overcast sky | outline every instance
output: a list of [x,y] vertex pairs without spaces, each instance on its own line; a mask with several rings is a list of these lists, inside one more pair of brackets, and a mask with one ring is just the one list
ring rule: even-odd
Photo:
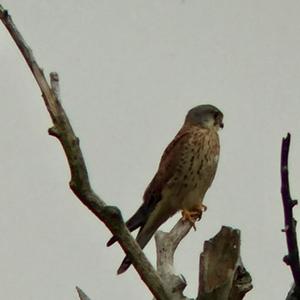
[[[60,73],[63,103],[81,143],[94,190],[108,203],[119,206],[126,220],[141,204],[143,191],[155,173],[162,152],[181,126],[187,111],[193,106],[205,103],[213,104],[223,111],[225,127],[220,134],[222,148],[217,176],[205,199],[208,209],[201,221],[181,244],[176,257],[176,268],[189,282],[185,293],[191,297],[197,294],[198,263],[204,240],[214,236],[223,224],[242,230],[242,258],[253,279],[254,289],[247,295],[246,300],[284,299],[292,281],[291,273],[281,260],[286,253],[285,236],[280,230],[283,226],[279,168],[281,139],[289,130],[292,135],[290,159],[291,193],[296,199],[300,193],[300,40],[299,1],[264,0],[224,1],[179,0],[81,1],[8,0],[0,2],[8,9],[45,72],[56,71]],[[78,299],[75,290],[77,284],[94,300],[99,299],[152,299],[150,294],[132,268],[122,276],[116,276],[116,270],[123,256],[119,245],[106,249],[105,244],[111,234],[77,199],[68,188],[69,170],[59,142],[46,134],[51,123],[36,84],[17,48],[4,28],[0,25],[0,79],[1,103],[0,232],[1,237],[0,256],[0,298],[8,300],[22,299],[29,300]],[[144,249],[151,261],[155,264],[155,250],[153,241]],[[162,228],[166,230],[179,218],[179,213]],[[295,217],[300,220],[299,207]]]

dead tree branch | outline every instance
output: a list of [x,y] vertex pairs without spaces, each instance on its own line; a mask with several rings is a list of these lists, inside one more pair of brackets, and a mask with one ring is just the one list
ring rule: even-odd
[[174,269],[174,254],[178,246],[181,241],[188,233],[192,227],[192,224],[188,221],[183,221],[180,219],[169,233],[166,233],[162,231],[158,231],[155,235],[156,248],[157,256],[157,270],[160,276],[168,290],[168,291],[172,296],[172,300],[179,300],[188,299],[183,295],[183,291],[187,284],[183,276],[176,275]]
[[[174,254],[178,245],[191,229],[191,224],[180,220],[169,233],[158,232],[156,236],[157,250],[157,264],[158,272],[156,272],[138,245],[132,237],[124,223],[120,210],[116,207],[109,206],[93,191],[89,181],[88,174],[83,155],[80,148],[79,141],[62,106],[59,84],[59,78],[57,73],[50,73],[50,86],[35,59],[31,50],[16,27],[7,11],[0,6],[0,18],[21,52],[35,79],[42,93],[43,99],[52,120],[53,125],[49,130],[49,134],[57,138],[63,147],[70,169],[71,176],[70,187],[79,200],[101,220],[118,240],[122,248],[129,257],[140,276],[157,300],[180,300],[187,299],[183,294],[186,284],[184,278],[175,274],[173,268]],[[204,249],[200,259],[199,290],[197,300],[241,300],[252,287],[250,274],[244,268],[240,258],[240,232],[224,226],[216,236],[204,244]],[[89,300],[88,296],[81,290],[77,288],[80,299]]]
[[92,300],[78,287],[76,287],[76,289],[78,293],[80,300]]
[[232,228],[223,226],[217,235],[204,243],[204,249],[200,256],[199,289],[197,300],[242,300],[246,293],[252,289],[252,280],[250,274],[245,270],[240,257],[240,231]]
[[103,222],[117,238],[122,248],[130,258],[141,278],[146,284],[157,299],[169,300],[170,298],[167,293],[159,276],[131,235],[124,223],[120,210],[116,207],[108,206],[91,188],[85,163],[80,147],[79,141],[74,132],[59,98],[59,83],[57,74],[51,74],[52,84],[52,89],[49,85],[31,50],[16,27],[7,11],[0,5],[0,19],[9,32],[21,52],[35,79],[41,91],[46,106],[53,122],[53,126],[49,130],[49,134],[56,137],[60,142],[65,152],[70,169],[71,174],[70,187],[79,200]]
[[[252,289],[252,278],[243,265],[240,255],[240,231],[232,228],[223,226],[218,234],[204,244],[204,250],[200,257],[199,284],[199,288],[197,300],[242,300],[247,292]],[[169,292],[172,296],[172,300],[189,300],[182,294],[187,284],[183,276],[175,274],[174,265],[174,254],[178,245],[190,230],[192,226],[189,222],[183,222],[180,219],[169,233],[159,231],[155,236],[157,255],[157,269]]]
[[288,251],[288,253],[283,259],[286,264],[290,266],[294,280],[294,284],[292,289],[289,293],[286,299],[289,300],[296,299],[300,299],[300,271],[299,254],[297,241],[296,224],[297,223],[293,216],[293,207],[297,204],[297,200],[293,200],[290,195],[289,178],[288,163],[288,159],[290,144],[290,134],[288,133],[286,138],[282,138],[281,157],[281,190],[282,200],[284,212],[284,223],[285,225],[283,231],[285,232]]

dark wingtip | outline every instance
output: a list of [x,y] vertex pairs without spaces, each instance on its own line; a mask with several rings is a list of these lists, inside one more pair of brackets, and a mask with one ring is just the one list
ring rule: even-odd
[[106,244],[107,247],[111,246],[113,244],[118,240],[113,236]]
[[126,256],[120,266],[117,271],[118,276],[119,275],[123,273],[130,267],[131,263],[131,262],[127,256]]

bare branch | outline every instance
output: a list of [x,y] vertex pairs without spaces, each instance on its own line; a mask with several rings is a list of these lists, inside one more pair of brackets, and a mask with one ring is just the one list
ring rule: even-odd
[[288,254],[283,259],[286,264],[290,266],[294,280],[294,285],[292,289],[287,298],[288,299],[293,299],[294,296],[300,298],[300,273],[299,254],[297,241],[296,224],[297,223],[293,216],[293,207],[297,204],[297,200],[293,200],[290,195],[289,178],[288,163],[288,159],[290,144],[290,134],[288,133],[286,138],[282,138],[281,157],[281,190],[282,200],[284,211],[284,224],[285,226],[283,231],[285,231],[288,250]]
[[155,235],[156,248],[157,254],[157,270],[168,291],[172,296],[172,300],[179,300],[188,299],[183,295],[183,291],[187,285],[183,276],[176,275],[174,269],[174,254],[176,249],[180,242],[188,233],[192,227],[192,224],[188,221],[183,221],[180,219],[169,233],[166,233],[162,231],[158,231]]
[[78,293],[80,300],[92,300],[78,287],[76,287],[76,289]]
[[70,187],[75,194],[85,206],[89,209],[111,230],[112,234],[116,236],[122,248],[128,255],[143,281],[144,281],[156,298],[165,300],[170,299],[166,291],[160,278],[140,248],[130,234],[123,221],[120,210],[115,207],[107,206],[105,203],[91,188],[86,167],[82,153],[80,148],[79,141],[74,132],[58,97],[59,94],[58,77],[54,84],[52,74],[52,87],[51,89],[41,69],[35,59],[31,50],[16,27],[7,11],[0,5],[0,18],[3,23],[11,35],[21,52],[33,74],[33,75],[39,86],[46,106],[53,122],[53,126],[49,131],[50,134],[58,138],[65,152],[69,165],[71,173]]
[[[204,250],[200,256],[199,290],[197,300],[241,300],[247,292],[252,289],[251,278],[248,272],[245,271],[240,258],[240,231],[232,228],[223,226],[220,231],[215,237],[204,243]],[[242,279],[238,277],[242,275]]]
[[60,90],[59,81],[59,77],[58,73],[54,72],[50,73],[50,82],[52,90],[55,96],[61,104]]

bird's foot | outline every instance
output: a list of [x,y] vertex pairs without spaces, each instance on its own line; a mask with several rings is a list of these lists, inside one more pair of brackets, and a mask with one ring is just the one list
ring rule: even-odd
[[202,204],[198,204],[200,205],[194,208],[194,209],[190,211],[186,209],[183,209],[181,213],[182,213],[182,219],[183,221],[188,220],[192,225],[192,226],[196,232],[196,229],[195,222],[200,220],[202,216],[202,213],[207,210],[207,207],[201,203]]
[[202,212],[196,211],[189,211],[184,209],[183,211],[182,209],[182,220],[185,221],[189,221],[196,232],[196,229],[195,222],[199,220],[201,218]]

